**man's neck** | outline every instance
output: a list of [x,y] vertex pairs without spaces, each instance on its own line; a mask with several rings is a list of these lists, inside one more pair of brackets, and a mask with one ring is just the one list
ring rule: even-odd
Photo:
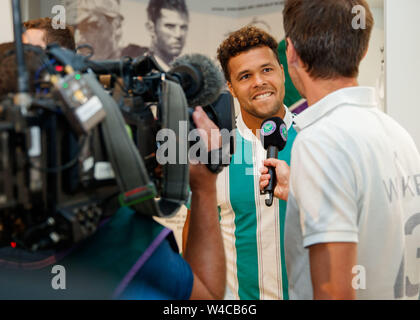
[[303,82],[305,90],[305,95],[309,106],[313,105],[328,95],[338,90],[345,88],[358,86],[358,82],[356,78],[338,78],[326,80],[322,79],[313,79],[308,76]]
[[[245,111],[242,107],[241,112],[242,118],[247,128],[251,130],[253,134],[257,137],[260,136],[256,133],[261,129],[261,124],[266,119],[262,119],[254,116]],[[283,105],[282,106],[278,112],[271,117],[279,117],[282,119],[284,119],[286,112],[286,111]]]
[[158,61],[158,63],[164,64],[162,67],[169,70],[170,63],[172,62],[174,57],[173,56],[169,56],[165,54],[161,51],[155,47],[151,50],[154,56]]

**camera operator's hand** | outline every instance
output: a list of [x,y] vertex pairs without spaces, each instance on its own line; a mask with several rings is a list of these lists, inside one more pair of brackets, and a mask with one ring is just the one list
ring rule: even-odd
[[[220,131],[213,121],[211,121],[201,107],[196,107],[196,108],[192,116],[195,124],[199,132],[207,151],[218,149],[222,146],[222,141]],[[201,164],[196,160],[190,162],[190,187],[192,191],[199,189],[203,189],[215,187],[215,183],[217,176],[216,174],[212,173],[207,169],[205,165]]]
[[[192,192],[191,209],[191,215],[188,230],[188,238],[184,255],[185,259],[189,262],[194,274],[194,282],[191,299],[223,299],[226,281],[226,272],[224,251],[219,222],[218,215],[216,195],[216,182],[217,174],[213,173],[202,163],[190,164],[190,187]],[[209,150],[218,149],[221,145],[221,137],[220,132],[215,124],[210,120],[201,107],[197,107],[193,115],[193,119],[196,126],[200,131],[200,135]]]

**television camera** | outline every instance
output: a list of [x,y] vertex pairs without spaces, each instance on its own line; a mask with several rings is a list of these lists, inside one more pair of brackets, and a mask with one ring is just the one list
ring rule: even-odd
[[[192,130],[191,114],[195,105],[200,105],[219,128],[231,131],[235,127],[232,97],[226,92],[222,92],[223,76],[207,57],[199,55],[190,55],[177,60],[169,72],[164,72],[151,56],[142,56],[135,59],[124,58],[119,61],[92,61],[71,51],[53,45],[44,50],[23,44],[15,36],[15,44],[0,57],[2,68],[15,63],[18,88],[0,99],[0,247],[10,246],[30,251],[57,250],[68,247],[92,235],[106,218],[111,216],[120,206],[130,206],[140,214],[161,217],[173,216],[188,199],[188,162],[160,164],[156,156],[160,145],[155,136],[162,129],[174,130],[179,151],[189,146],[183,138],[179,122],[186,122]],[[221,149],[218,163],[209,163],[209,169],[215,171],[228,164],[234,149],[234,138],[230,138]],[[26,65],[29,61],[32,70],[29,75]]]

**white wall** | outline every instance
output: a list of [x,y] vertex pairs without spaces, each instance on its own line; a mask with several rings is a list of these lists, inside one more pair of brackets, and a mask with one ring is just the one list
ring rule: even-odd
[[9,0],[1,0],[0,3],[0,31],[1,29],[0,36],[0,43],[13,41],[13,27],[12,20],[11,1]]
[[420,35],[419,37],[420,23],[419,15],[420,11],[420,0],[406,0],[402,1],[390,0],[385,0],[385,58],[386,62],[385,75],[386,112],[400,123],[413,137],[420,150],[420,104],[419,100],[420,84]]
[[358,80],[360,85],[365,86],[375,86],[378,78],[380,76],[382,55],[380,50],[384,45],[384,8],[371,8],[372,13],[374,17],[375,22],[374,27],[372,31],[368,52],[365,58],[361,61],[359,76]]

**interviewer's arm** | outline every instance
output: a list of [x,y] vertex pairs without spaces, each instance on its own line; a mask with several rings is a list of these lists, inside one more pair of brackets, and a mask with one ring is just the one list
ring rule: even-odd
[[312,281],[314,297],[315,300],[348,300],[356,298],[356,293],[352,286],[352,282],[354,275],[352,272],[353,267],[357,264],[357,243],[324,243],[314,245],[309,247],[311,277]]
[[[194,284],[191,299],[223,299],[225,287],[226,278],[224,250],[221,236],[216,203],[216,188],[215,181],[208,181],[206,188],[192,190],[191,215],[186,249],[184,257],[189,262],[194,274]],[[203,169],[208,170],[205,166]]]

